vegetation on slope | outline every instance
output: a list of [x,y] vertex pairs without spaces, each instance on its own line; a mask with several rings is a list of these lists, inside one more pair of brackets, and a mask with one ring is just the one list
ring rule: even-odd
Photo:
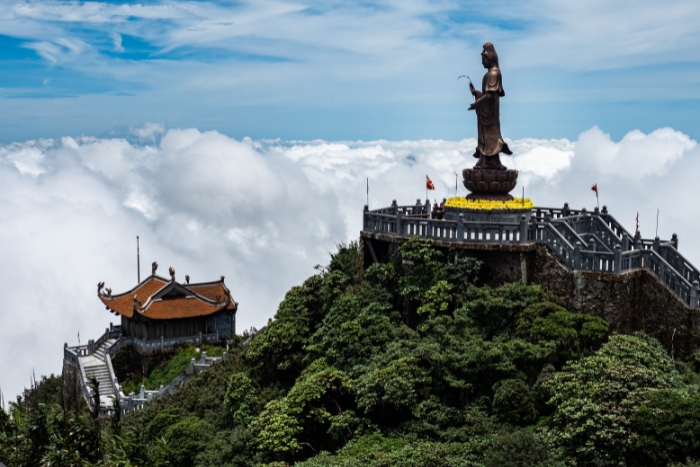
[[[362,270],[358,245],[342,246],[327,267],[289,291],[270,325],[224,362],[200,374],[172,396],[154,402],[123,420],[113,420],[96,431],[89,414],[64,409],[41,383],[11,406],[10,415],[0,415],[0,459],[10,467],[27,465],[212,466],[364,466],[665,466],[700,459],[700,426],[699,359],[675,363],[657,341],[642,335],[608,335],[608,325],[601,318],[567,312],[551,294],[539,287],[514,283],[494,289],[477,284],[478,260],[441,251],[424,242],[412,239],[401,247],[401,259]],[[66,414],[70,413],[72,427],[81,426],[99,440],[100,450],[90,458],[78,448],[77,428],[64,429]],[[61,448],[78,460],[56,462],[46,453]]]
[[142,383],[147,390],[157,390],[162,386],[166,386],[186,370],[191,364],[192,359],[198,361],[201,357],[201,352],[206,352],[207,356],[212,357],[221,357],[226,348],[214,345],[205,345],[198,347],[191,345],[186,345],[181,347],[171,356],[163,361],[147,375],[144,377],[137,372],[133,373],[130,378],[120,382],[123,391],[126,395],[132,392],[139,393]]

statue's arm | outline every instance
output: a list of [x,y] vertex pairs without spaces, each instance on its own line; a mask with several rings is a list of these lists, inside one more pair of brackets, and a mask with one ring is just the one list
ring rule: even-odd
[[495,91],[487,91],[479,94],[481,95],[477,97],[476,101],[470,105],[469,110],[474,110],[479,103],[485,100],[488,100],[493,99],[497,96]]
[[482,92],[475,89],[475,88],[471,82],[469,83],[470,87],[470,90],[473,96],[477,99],[478,99],[482,96]]

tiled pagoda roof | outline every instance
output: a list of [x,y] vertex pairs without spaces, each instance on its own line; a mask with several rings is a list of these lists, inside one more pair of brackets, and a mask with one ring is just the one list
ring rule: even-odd
[[219,281],[200,283],[177,283],[174,278],[174,271],[171,270],[172,280],[154,274],[148,277],[135,287],[127,292],[120,294],[112,295],[110,289],[103,290],[103,283],[98,284],[98,296],[108,309],[117,314],[131,319],[136,314],[146,318],[157,320],[198,317],[210,315],[225,309],[232,310],[237,310],[237,303],[231,298],[229,289],[225,286],[223,275]]

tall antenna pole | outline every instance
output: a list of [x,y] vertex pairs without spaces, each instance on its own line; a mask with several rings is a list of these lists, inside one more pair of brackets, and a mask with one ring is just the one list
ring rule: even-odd
[[137,283],[141,284],[140,283],[140,252],[139,241],[139,237],[138,235],[136,236],[137,242]]

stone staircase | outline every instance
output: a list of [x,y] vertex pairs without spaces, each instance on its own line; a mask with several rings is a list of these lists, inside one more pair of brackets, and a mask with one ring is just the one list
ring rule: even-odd
[[92,355],[80,357],[85,373],[84,377],[86,382],[93,376],[96,378],[99,384],[99,391],[102,407],[112,407],[114,399],[113,385],[109,375],[109,370],[105,361],[105,350],[117,340],[108,338]]

